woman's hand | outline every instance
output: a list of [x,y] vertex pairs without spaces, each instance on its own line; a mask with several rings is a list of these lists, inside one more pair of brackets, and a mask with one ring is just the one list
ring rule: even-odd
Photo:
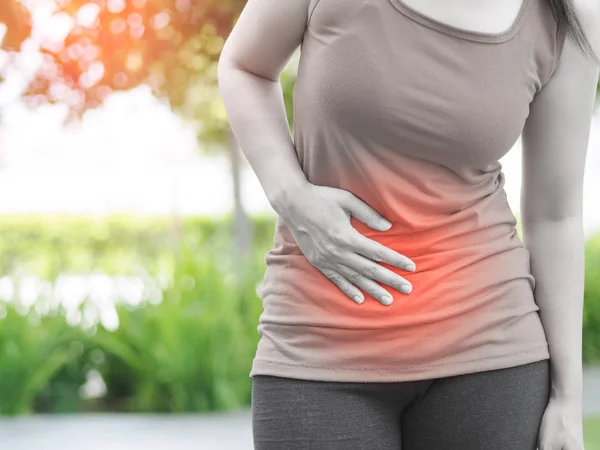
[[582,415],[581,403],[551,396],[540,425],[538,441],[538,446],[539,450],[584,450]]
[[377,280],[408,294],[412,288],[411,284],[404,278],[377,263],[382,262],[413,272],[416,268],[412,260],[381,244],[362,235],[351,224],[349,217],[353,216],[370,227],[382,231],[389,229],[392,225],[376,211],[349,191],[325,186],[304,183],[287,196],[283,205],[278,205],[278,212],[295,239],[299,247],[309,262],[331,280],[349,297],[358,303],[364,303],[364,297],[358,286],[385,305],[390,305],[393,300],[390,293],[373,280]]

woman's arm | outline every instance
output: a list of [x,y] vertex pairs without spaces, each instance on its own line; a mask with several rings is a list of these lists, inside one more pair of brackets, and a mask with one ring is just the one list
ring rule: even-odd
[[349,191],[309,183],[300,165],[287,121],[280,81],[281,71],[303,39],[310,15],[319,0],[248,0],[225,44],[218,63],[218,80],[221,95],[231,127],[242,150],[260,182],[273,208],[283,219],[306,259],[358,304],[364,302],[364,296],[359,287],[385,305],[390,305],[393,299],[389,292],[375,281],[379,281],[408,294],[412,287],[405,278],[377,263],[382,262],[410,271],[416,270],[405,265],[414,262],[407,257],[359,233],[350,222],[351,215],[380,232],[392,226],[379,213]]
[[271,205],[278,212],[279,200],[289,195],[290,191],[307,181],[298,160],[287,120],[280,81],[281,72],[295,51],[301,44],[307,23],[312,0],[249,0],[245,6],[223,47],[218,64],[218,85],[231,128],[247,159],[260,182]]
[[[549,345],[551,373],[551,396],[580,409],[582,398],[582,319],[584,276],[584,240],[582,220],[582,200],[584,169],[599,70],[596,64],[582,56],[571,41],[566,40],[560,62],[551,80],[536,94],[522,135],[523,149],[523,178],[521,196],[521,209],[524,243],[530,254],[531,270],[535,280],[535,297]],[[597,32],[600,27],[598,8],[580,12],[581,21],[596,53],[600,55],[600,39]]]

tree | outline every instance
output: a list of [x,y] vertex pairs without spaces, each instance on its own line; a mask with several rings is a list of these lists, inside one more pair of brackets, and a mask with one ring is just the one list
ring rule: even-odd
[[[217,63],[223,44],[245,3],[240,0],[51,0],[54,7],[54,17],[64,19],[71,29],[62,41],[39,43],[43,61],[21,98],[33,107],[45,103],[69,105],[70,119],[75,119],[88,110],[99,106],[111,92],[130,89],[143,83],[150,86],[155,96],[168,99],[173,109],[194,120],[199,138],[208,153],[221,152],[229,146],[235,197],[235,224],[238,254],[249,254],[251,237],[250,224],[240,199],[240,154],[226,119],[217,88]],[[29,9],[17,0],[1,0],[0,5],[0,21],[6,25],[7,32],[1,47],[6,51],[18,52],[22,44],[32,34],[31,13],[41,0],[33,0],[26,3]]]

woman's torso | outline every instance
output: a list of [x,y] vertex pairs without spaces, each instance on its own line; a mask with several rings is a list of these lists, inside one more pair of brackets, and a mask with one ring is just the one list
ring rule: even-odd
[[385,307],[367,293],[365,304],[357,305],[305,259],[284,222],[278,219],[272,248],[265,257],[267,267],[261,290],[263,309],[258,329],[261,337],[250,376],[261,373],[302,378],[347,381],[396,381],[420,379],[516,365],[549,357],[547,345],[533,294],[535,282],[529,268],[529,254],[515,231],[516,220],[507,202],[500,159],[513,147],[523,128],[532,99],[551,75],[561,42],[547,0],[524,0],[514,24],[503,33],[486,33],[464,30],[428,18],[399,0],[319,0],[314,6],[302,45],[297,82],[294,89],[294,142],[300,164],[309,182],[351,191],[394,224],[386,232],[375,231],[352,217],[352,225],[363,234],[411,258],[418,265],[414,274],[383,263],[412,283],[414,289],[408,296],[385,284],[395,303]]

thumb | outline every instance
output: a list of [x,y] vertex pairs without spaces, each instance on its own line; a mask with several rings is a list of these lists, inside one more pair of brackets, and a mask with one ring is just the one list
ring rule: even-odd
[[391,228],[392,224],[383,217],[377,211],[360,199],[354,194],[348,191],[348,194],[344,196],[342,204],[349,213],[360,221],[372,228],[381,231],[386,231]]

